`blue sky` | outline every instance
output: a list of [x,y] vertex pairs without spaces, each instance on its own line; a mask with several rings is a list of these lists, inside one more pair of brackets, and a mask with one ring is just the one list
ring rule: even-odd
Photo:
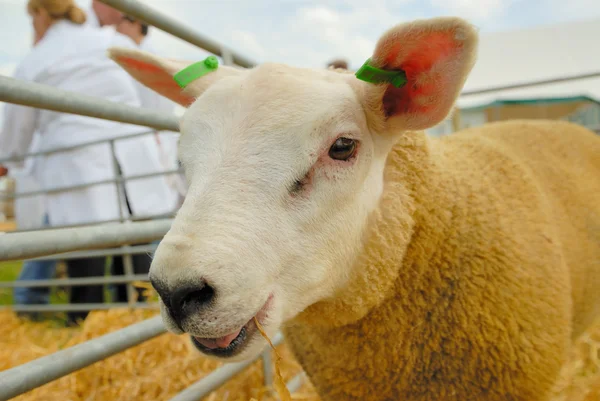
[[[457,15],[468,19],[480,28],[481,33],[532,27],[600,16],[600,1],[593,0],[369,0],[216,0],[144,0],[145,3],[179,20],[183,23],[259,62],[270,61],[282,62],[302,66],[321,67],[333,57],[346,57],[356,69],[368,56],[380,34],[394,24],[411,19],[443,15]],[[0,0],[0,74],[10,75],[18,62],[28,52],[31,41],[30,21],[25,11],[26,0]],[[158,51],[166,56],[185,58],[193,60],[202,57],[207,53],[155,29],[150,36]],[[76,0],[80,5],[87,6],[90,0]]]

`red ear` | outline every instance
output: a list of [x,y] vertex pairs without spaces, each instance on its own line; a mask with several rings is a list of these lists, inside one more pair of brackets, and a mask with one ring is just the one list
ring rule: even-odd
[[400,25],[390,30],[382,36],[371,59],[374,66],[387,70],[402,70],[406,73],[407,83],[400,88],[387,84],[381,99],[380,104],[386,119],[393,119],[407,130],[417,130],[429,128],[441,122],[450,112],[474,64],[478,39],[475,29],[463,20],[456,18],[434,18]]
[[226,66],[219,66],[218,69],[190,83],[185,89],[181,89],[178,84],[174,81],[173,76],[178,72],[193,63],[163,58],[141,50],[115,47],[109,50],[109,56],[135,79],[156,92],[183,106],[187,107],[212,84],[223,77],[240,74],[242,70]]
[[108,55],[134,78],[146,86],[158,93],[185,107],[189,106],[195,99],[189,94],[183,93],[182,90],[173,79],[173,75],[191,63],[160,58],[150,53],[132,49],[122,48],[111,48]]

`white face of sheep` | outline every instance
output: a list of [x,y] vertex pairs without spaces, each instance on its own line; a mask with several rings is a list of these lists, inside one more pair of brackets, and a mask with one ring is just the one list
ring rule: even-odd
[[111,49],[111,57],[140,82],[188,108],[182,119],[179,153],[189,184],[189,192],[171,228],[158,247],[150,271],[151,280],[161,299],[161,312],[167,328],[176,333],[189,332],[197,349],[210,356],[240,360],[257,355],[266,346],[253,320],[257,319],[272,338],[283,324],[314,303],[332,296],[346,284],[359,250],[369,214],[376,208],[383,189],[383,172],[387,154],[403,131],[423,129],[439,123],[447,116],[473,64],[477,37],[472,27],[460,19],[446,18],[414,22],[395,27],[382,36],[371,59],[380,68],[405,71],[409,82],[399,89],[387,84],[373,85],[357,79],[354,75],[330,70],[308,70],[267,63],[250,71],[223,67],[198,79],[181,92],[171,76],[190,63],[164,59],[134,50]]

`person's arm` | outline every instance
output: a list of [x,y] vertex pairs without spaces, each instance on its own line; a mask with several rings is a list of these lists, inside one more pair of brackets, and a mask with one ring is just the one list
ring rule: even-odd
[[[23,154],[27,152],[32,141],[37,125],[39,110],[35,108],[8,103],[5,103],[4,107],[3,124],[0,133],[0,158],[5,158]],[[32,71],[23,68],[27,63],[25,60],[16,70],[14,74],[14,79],[26,80],[30,81],[32,77],[27,75]],[[0,176],[8,174],[7,168],[22,167],[25,160],[16,160],[18,161],[0,163]]]
[[[4,109],[3,125],[0,131],[0,158],[4,158],[13,156],[24,153],[23,147],[29,150],[29,144],[32,142],[37,122],[38,109],[6,103]],[[12,162],[0,163],[0,177],[8,175],[8,167],[22,166],[25,162],[24,160],[19,160]],[[14,78],[19,79],[28,80],[21,64],[15,71]],[[37,46],[43,37],[40,33],[34,30],[33,43],[33,47]]]
[[[38,113],[36,108],[6,103],[4,110],[4,120],[0,136],[0,158],[6,158],[27,153],[31,143],[36,129]],[[5,170],[9,168],[20,167],[24,164],[24,160],[17,160],[9,162],[4,162],[0,168],[0,176],[8,173]]]

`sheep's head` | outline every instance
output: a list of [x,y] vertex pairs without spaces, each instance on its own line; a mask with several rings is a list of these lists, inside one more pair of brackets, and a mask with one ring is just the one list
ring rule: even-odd
[[256,317],[272,337],[283,323],[318,301],[329,298],[346,285],[360,250],[369,214],[377,207],[383,188],[383,172],[387,154],[404,131],[424,129],[436,125],[448,115],[474,62],[477,36],[472,26],[457,18],[441,18],[400,25],[383,34],[371,58],[374,65],[387,70],[405,70],[408,82],[400,88],[386,84],[370,84],[341,71],[294,68],[276,64],[265,64],[247,71],[224,66],[196,80],[182,91],[171,77],[189,63],[160,58],[140,51],[112,49],[110,56],[141,83],[188,107],[181,121],[179,154],[189,185],[187,197],[155,254],[149,277],[161,298],[161,312],[167,327],[175,333],[190,332],[196,347],[206,354],[237,361],[258,354],[265,345],[252,319]]

